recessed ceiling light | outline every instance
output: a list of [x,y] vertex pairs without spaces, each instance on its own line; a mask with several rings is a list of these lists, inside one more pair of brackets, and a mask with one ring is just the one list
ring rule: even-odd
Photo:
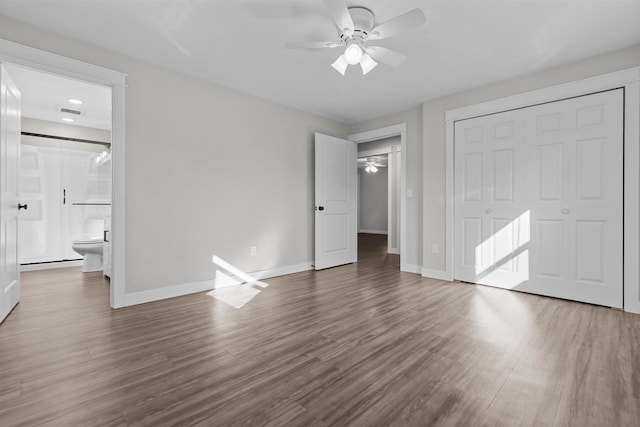
[[83,104],[83,101],[78,99],[73,98],[69,98],[68,101],[69,102],[76,105],[80,105]]
[[69,122],[74,122],[74,120],[70,118],[64,117],[63,116],[62,121]]

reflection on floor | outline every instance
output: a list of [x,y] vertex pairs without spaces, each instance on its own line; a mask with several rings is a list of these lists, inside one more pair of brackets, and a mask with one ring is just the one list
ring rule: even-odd
[[117,310],[108,309],[108,285],[98,274],[83,274],[75,269],[23,273],[23,301],[0,327],[0,423],[3,427],[19,425],[77,426],[110,425],[331,425],[640,426],[640,316],[600,307],[485,287],[438,281],[398,271],[398,257],[374,250],[357,263],[317,272],[310,271],[269,279],[269,286],[239,309],[201,293]]

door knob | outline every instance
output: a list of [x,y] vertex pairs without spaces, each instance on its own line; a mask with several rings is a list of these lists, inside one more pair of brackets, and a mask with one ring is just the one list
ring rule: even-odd
[[488,214],[492,212],[492,209],[488,208],[484,211]]
[[568,214],[570,213],[570,209],[564,208],[566,209],[562,209],[561,213],[564,214]]
[[317,209],[316,210],[324,211],[322,210],[326,209],[322,206],[319,206],[315,208]]
[[28,209],[28,205],[26,204],[20,204],[19,202],[18,206],[18,210],[24,209],[26,210]]

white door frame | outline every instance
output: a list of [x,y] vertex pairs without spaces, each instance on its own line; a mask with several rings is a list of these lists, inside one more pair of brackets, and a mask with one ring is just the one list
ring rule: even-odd
[[417,272],[405,262],[407,252],[406,249],[406,226],[407,222],[406,217],[406,144],[407,124],[404,122],[398,124],[349,135],[348,139],[357,143],[363,143],[387,138],[391,137],[400,136],[401,142],[400,146],[401,148],[400,192],[399,196],[400,204],[400,271]]
[[125,260],[125,102],[126,74],[98,66],[44,51],[6,40],[0,38],[0,61],[45,72],[59,75],[100,85],[111,88],[112,94],[112,139],[111,143],[112,161],[112,201],[111,214],[112,228],[111,235],[112,257],[112,271],[110,285],[110,307],[115,308],[125,307],[125,281],[126,277]]
[[446,253],[445,270],[439,278],[452,281],[454,277],[453,262],[454,250],[454,123],[460,120],[540,104],[617,88],[624,88],[625,93],[624,118],[624,252],[624,310],[640,314],[640,220],[640,66],[629,69],[507,97],[473,105],[450,110],[445,113],[446,129],[446,210],[445,239]]

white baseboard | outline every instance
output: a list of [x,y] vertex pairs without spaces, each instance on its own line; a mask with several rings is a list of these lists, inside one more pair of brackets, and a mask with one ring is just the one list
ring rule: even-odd
[[170,286],[144,291],[126,294],[125,295],[125,302],[124,306],[129,306],[141,304],[190,294],[210,290],[215,288],[215,279],[207,280],[206,281],[194,282]]
[[397,248],[388,248],[387,253],[391,254],[395,254],[399,255],[400,253],[399,249]]
[[439,280],[452,281],[453,279],[449,273],[445,271],[441,270],[430,269],[426,268],[422,268],[421,273],[423,277],[431,278]]
[[406,263],[402,263],[401,266],[401,271],[413,273],[417,274],[421,274],[421,272],[422,268],[420,266]]
[[389,233],[385,230],[378,230],[360,229],[362,230],[358,230],[358,233],[375,234],[379,234],[386,235]]
[[68,261],[50,262],[33,264],[23,265],[20,266],[20,270],[21,272],[42,270],[72,267],[82,266],[83,262],[82,260],[75,260],[73,261]]
[[263,270],[251,273],[249,274],[253,277],[257,279],[262,279],[276,277],[300,272],[310,270],[312,269],[312,262],[308,262],[304,263],[299,264],[286,266],[272,269]]
[[[125,306],[131,306],[160,300],[170,298],[232,286],[241,284],[244,281],[228,275],[222,275],[213,279],[203,281],[186,283],[144,291],[127,294],[125,296]],[[270,269],[247,273],[252,278],[259,280],[305,271],[311,269],[311,262]]]

